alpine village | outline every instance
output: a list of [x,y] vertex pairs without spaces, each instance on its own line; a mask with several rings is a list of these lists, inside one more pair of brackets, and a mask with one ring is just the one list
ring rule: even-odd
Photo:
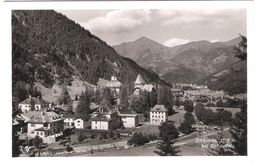
[[109,46],[105,42],[62,14],[52,10],[12,10],[12,157],[21,157],[88,156],[146,156],[203,155],[208,156],[231,155],[247,155],[247,37],[238,34],[237,38],[224,42],[195,41],[175,47],[166,47],[146,37],[141,37],[135,41],[114,46]]

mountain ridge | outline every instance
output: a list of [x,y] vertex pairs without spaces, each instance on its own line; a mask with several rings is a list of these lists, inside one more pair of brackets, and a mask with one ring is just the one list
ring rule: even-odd
[[[205,40],[194,41],[184,44],[172,47],[167,47],[157,42],[151,42],[152,40],[146,37],[142,37],[137,40],[119,45],[113,46],[114,48],[121,56],[128,57],[136,61],[140,65],[146,68],[146,69],[150,69],[156,72],[164,79],[171,83],[175,83],[176,79],[168,79],[171,78],[175,78],[171,75],[176,75],[177,80],[179,82],[191,82],[191,80],[198,80],[202,78],[223,68],[223,66],[227,66],[235,62],[237,60],[233,56],[233,46],[239,42],[240,38],[235,38],[231,40],[223,42],[212,42]],[[180,76],[187,74],[187,70],[188,71],[193,74],[195,74],[188,79]]]

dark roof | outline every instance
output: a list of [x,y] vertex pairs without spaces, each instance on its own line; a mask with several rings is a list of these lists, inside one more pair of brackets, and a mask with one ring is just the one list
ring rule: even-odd
[[37,131],[48,131],[48,129],[46,129],[43,127],[39,128],[34,130]]
[[46,104],[50,104],[50,103],[41,98],[35,97],[30,97],[19,103],[20,104],[33,104],[31,103],[36,104],[42,104],[40,105]]
[[71,114],[65,114],[64,113],[63,118],[76,118],[78,116]]
[[86,114],[82,114],[84,115],[81,114],[79,115],[75,115],[75,119],[81,119],[87,121],[90,119],[90,115]]
[[168,111],[164,105],[156,105],[152,108],[151,109],[150,111],[153,112],[167,112]]
[[97,83],[98,86],[111,88],[112,86],[112,88],[115,87],[121,87],[122,86],[121,82],[120,82],[116,80],[112,80],[110,81],[105,79],[99,78],[98,82]]
[[32,111],[30,112],[24,113],[25,116],[29,118],[29,121],[27,122],[34,123],[45,123],[57,121],[62,119],[61,116],[60,116],[54,112],[50,112],[36,111]]
[[109,120],[109,118],[103,113],[98,113],[90,120],[95,121],[104,121],[108,122]]
[[134,111],[129,108],[124,107],[120,107],[118,108],[119,114],[134,114],[132,115],[136,114]]

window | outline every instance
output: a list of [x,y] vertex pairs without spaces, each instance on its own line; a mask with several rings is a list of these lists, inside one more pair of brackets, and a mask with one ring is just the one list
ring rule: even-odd
[[31,124],[31,127],[35,127],[34,124]]
[[36,134],[39,135],[39,132],[37,130]]
[[43,134],[43,132],[40,132],[41,137]]

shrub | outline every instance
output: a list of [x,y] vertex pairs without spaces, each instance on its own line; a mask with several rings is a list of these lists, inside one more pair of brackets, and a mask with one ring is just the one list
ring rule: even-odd
[[184,103],[184,110],[188,111],[189,112],[193,112],[194,106],[192,101],[190,100],[185,100]]
[[185,134],[190,134],[193,130],[190,123],[185,120],[185,121],[180,124],[179,131]]
[[143,145],[149,142],[149,139],[145,136],[142,135],[142,133],[137,133],[131,138],[133,139],[128,140],[128,144],[130,145],[139,146]]
[[79,132],[78,138],[77,138],[80,143],[85,139],[85,137],[82,132],[80,134]]

